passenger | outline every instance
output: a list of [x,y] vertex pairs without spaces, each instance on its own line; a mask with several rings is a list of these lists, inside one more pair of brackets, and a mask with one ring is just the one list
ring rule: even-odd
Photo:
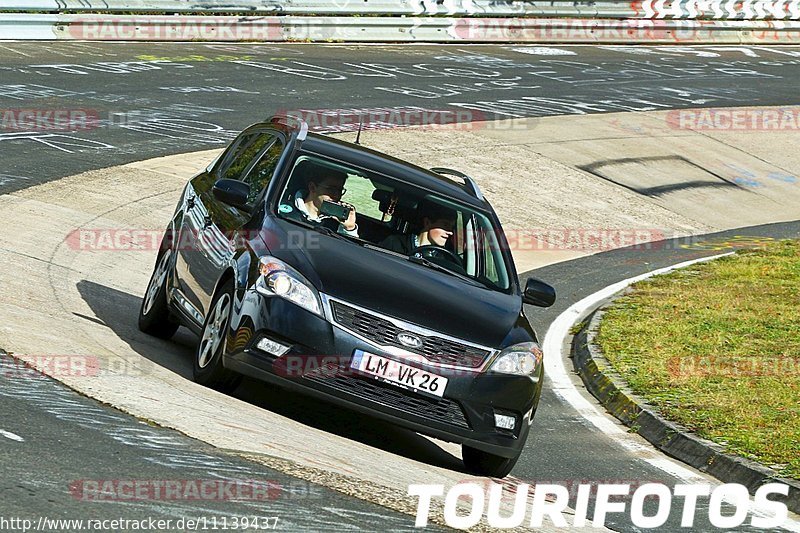
[[[346,190],[344,186],[347,178],[347,173],[330,169],[322,169],[323,177],[312,177],[307,180],[306,190],[301,190],[296,193],[294,199],[294,205],[306,220],[315,223],[321,223],[326,219],[334,219],[339,221],[337,232],[342,234],[358,238],[358,226],[356,222],[356,208],[351,204],[340,202]],[[346,220],[340,220],[328,215],[320,214],[321,205],[325,200],[342,203],[351,209]]]
[[420,231],[416,233],[397,235],[392,235],[381,241],[380,246],[389,250],[406,255],[411,255],[414,250],[422,246],[438,246],[444,248],[448,239],[453,235],[457,219],[457,211],[430,201],[423,201],[419,207]]

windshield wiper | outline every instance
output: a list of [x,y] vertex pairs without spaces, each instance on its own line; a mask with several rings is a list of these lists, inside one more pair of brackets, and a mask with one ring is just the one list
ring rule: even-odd
[[306,225],[311,229],[315,230],[326,235],[334,237],[363,246],[364,244],[362,240],[358,237],[355,237],[342,234],[326,226],[322,225],[315,225],[310,224]]
[[283,218],[302,227],[330,236],[361,244],[360,240],[354,237],[349,237],[339,233],[326,226],[319,224],[312,224],[308,222],[295,219]]
[[342,238],[347,238],[346,236],[342,235],[328,227],[320,225],[309,225],[308,227],[319,232],[330,236]]
[[454,271],[424,258],[409,255],[408,260],[414,263],[442,272],[449,274],[476,285],[484,286],[483,284],[472,278]]

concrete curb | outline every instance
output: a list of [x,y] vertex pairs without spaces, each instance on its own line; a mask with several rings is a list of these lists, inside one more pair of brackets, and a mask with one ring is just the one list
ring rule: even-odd
[[594,340],[605,307],[612,301],[606,300],[598,305],[573,337],[571,345],[571,355],[574,366],[587,388],[609,412],[664,453],[716,478],[725,483],[737,483],[746,486],[752,495],[760,486],[770,482],[780,482],[789,486],[789,494],[783,501],[791,512],[800,514],[800,482],[778,477],[774,471],[754,461],[726,453],[724,447],[696,435],[660,416],[654,408],[630,391],[623,379],[616,372],[605,358]]

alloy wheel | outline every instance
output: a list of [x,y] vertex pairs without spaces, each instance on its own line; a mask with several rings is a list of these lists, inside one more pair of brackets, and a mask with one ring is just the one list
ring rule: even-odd
[[225,327],[229,314],[231,301],[229,294],[223,294],[217,301],[207,322],[202,335],[200,346],[198,352],[198,367],[205,368],[213,358],[222,342],[225,332]]
[[142,314],[146,315],[152,308],[159,290],[163,285],[166,279],[171,254],[171,250],[166,250],[159,261],[153,273],[145,295],[144,303],[142,309]]

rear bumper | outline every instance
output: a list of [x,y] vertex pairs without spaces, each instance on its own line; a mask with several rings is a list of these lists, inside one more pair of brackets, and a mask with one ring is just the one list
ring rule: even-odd
[[[442,440],[464,444],[495,455],[513,457],[519,454],[526,440],[541,391],[542,377],[513,376],[446,369],[415,360],[411,362],[383,352],[324,319],[282,299],[247,295],[240,323],[232,333],[224,362],[225,366],[248,376],[307,394]],[[356,349],[397,360],[425,371],[447,377],[448,383],[442,398],[406,389],[394,384],[386,383],[349,367]],[[264,336],[292,347],[286,354],[276,357],[257,349],[256,344]],[[516,417],[515,430],[496,429],[494,416],[496,412]]]

